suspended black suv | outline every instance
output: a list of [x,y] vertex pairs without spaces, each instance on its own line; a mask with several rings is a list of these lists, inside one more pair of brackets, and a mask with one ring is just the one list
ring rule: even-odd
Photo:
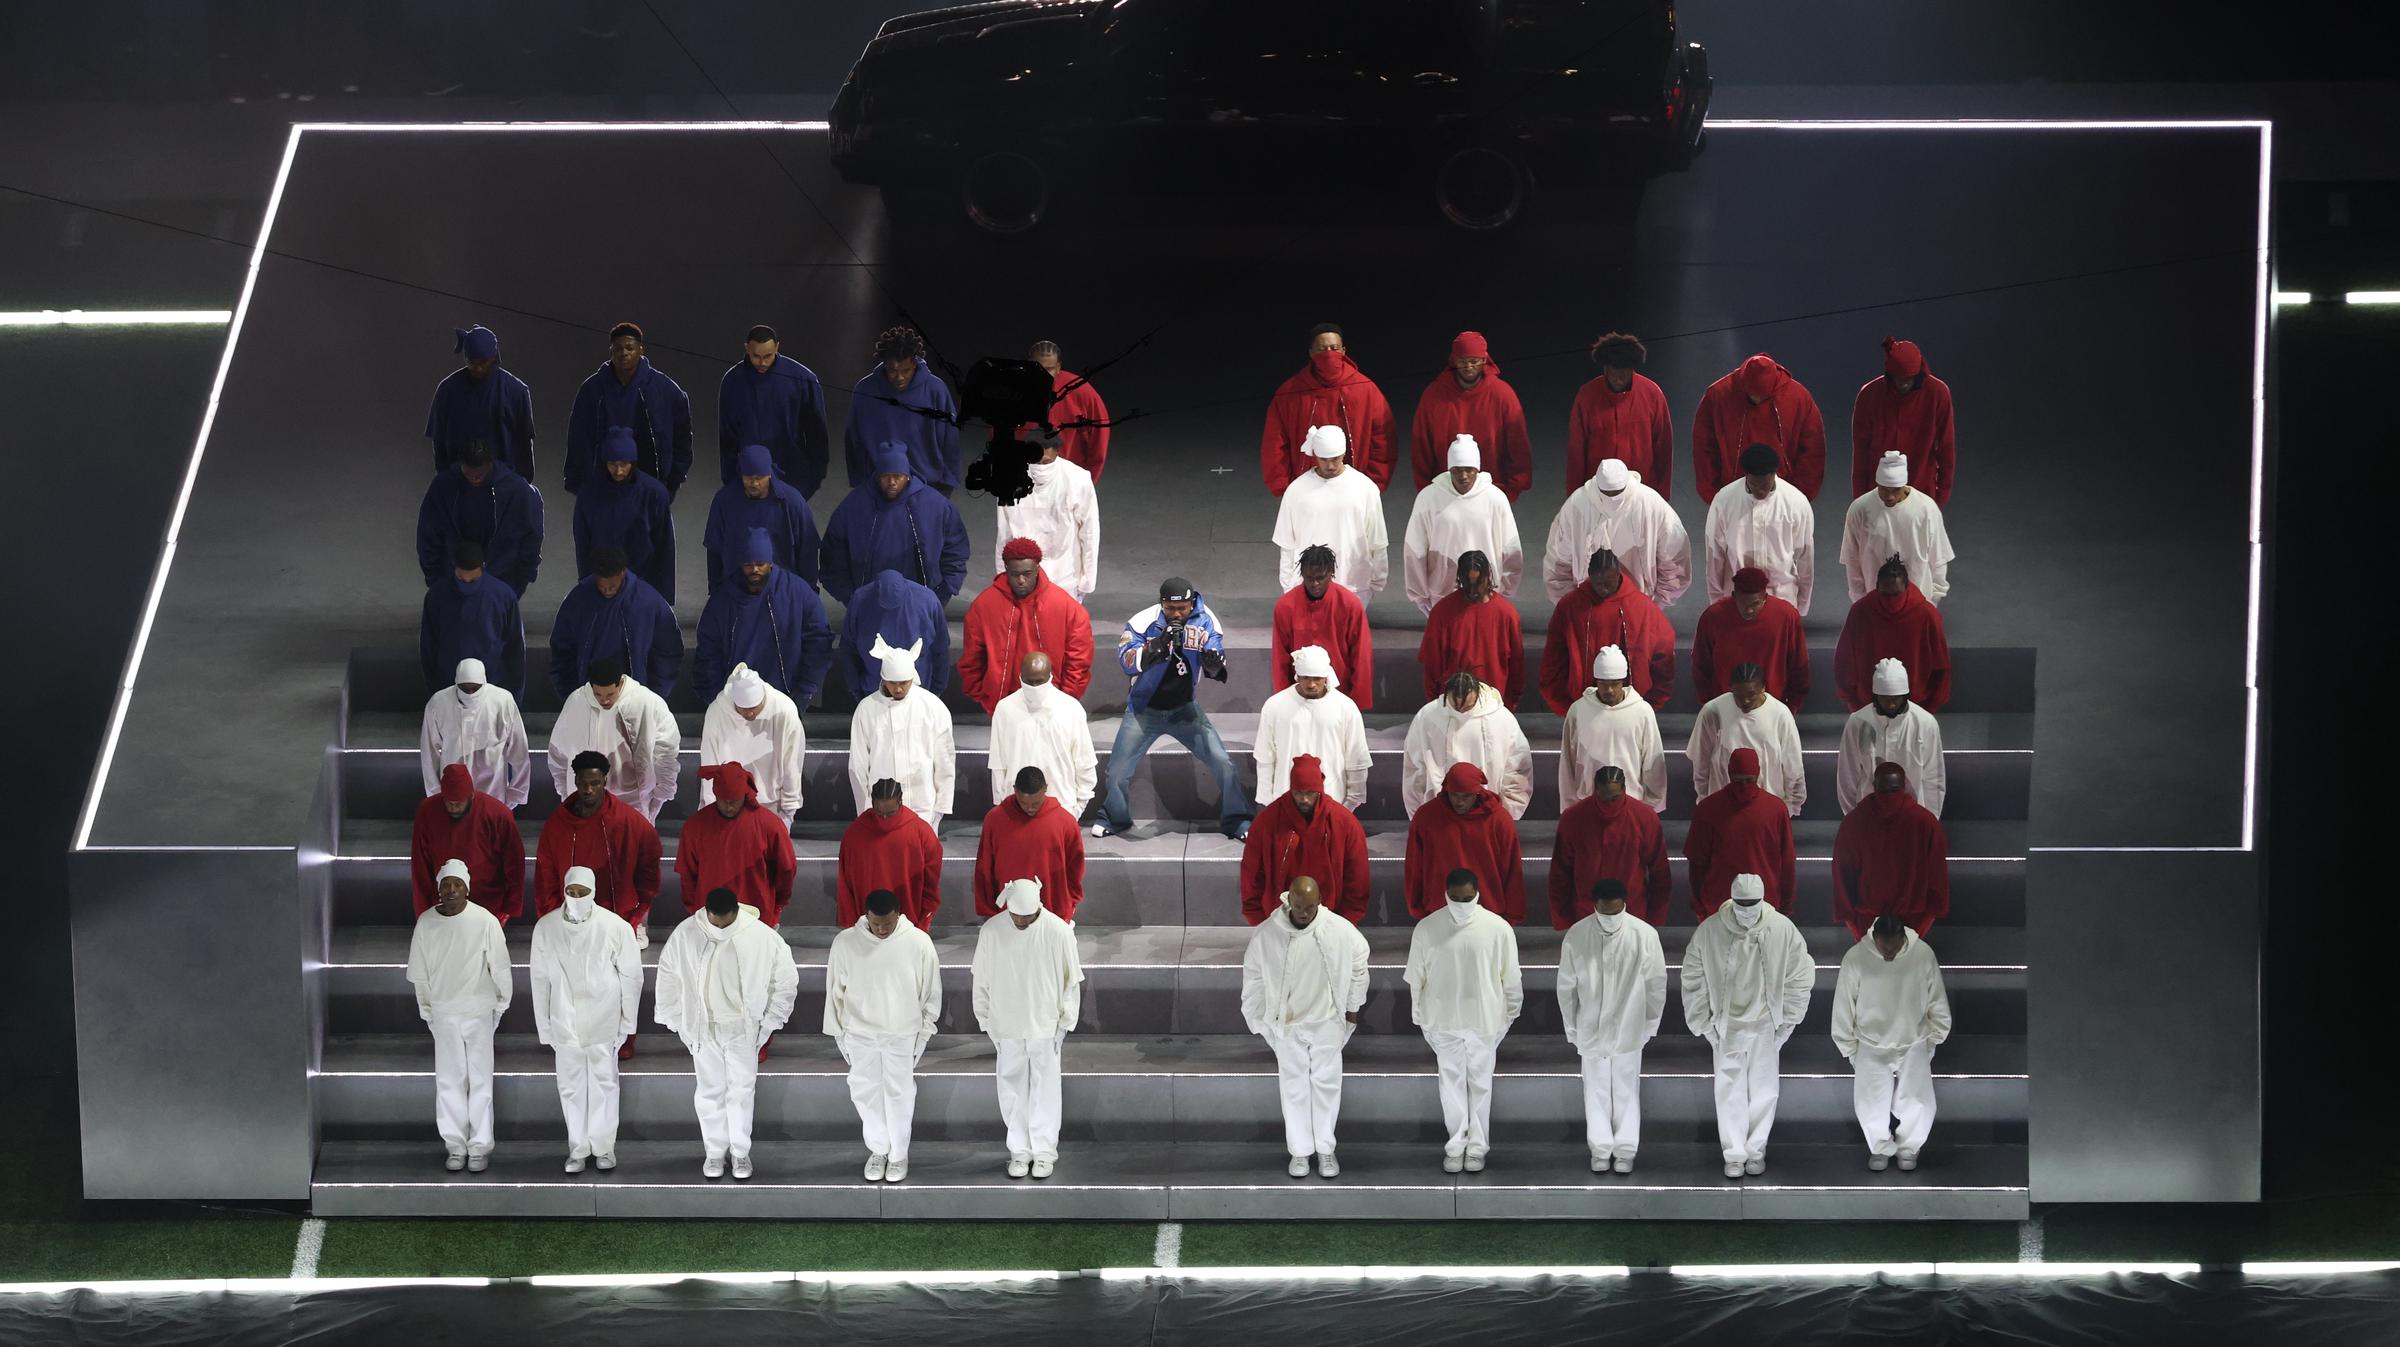
[[1687,167],[1700,150],[1711,85],[1704,47],[1679,40],[1675,9],[1667,0],[997,0],[893,18],[881,26],[849,73],[830,113],[832,164],[848,182],[879,185],[896,221],[969,224],[992,235],[1020,235],[1135,193],[1214,199],[1255,194],[1323,201],[1345,210],[1381,194],[1431,211],[1460,231],[1496,231],[1518,221],[1535,202],[1586,195],[1636,200],[1647,177]]

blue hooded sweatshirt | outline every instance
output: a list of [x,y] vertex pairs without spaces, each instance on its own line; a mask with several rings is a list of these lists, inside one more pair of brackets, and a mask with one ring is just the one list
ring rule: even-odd
[[795,488],[804,500],[812,498],[828,473],[829,439],[824,393],[818,377],[802,363],[779,353],[768,372],[761,375],[746,358],[729,368],[721,380],[718,419],[722,483],[737,485],[739,451],[752,444],[769,448],[774,476]]
[[[832,632],[815,590],[791,570],[778,566],[769,572],[760,593],[750,593],[740,581],[725,587],[709,599],[699,624],[694,661],[694,694],[703,703],[713,702],[736,663],[746,663],[771,685],[791,696],[805,710],[815,699],[832,656]],[[743,562],[772,561],[772,544],[764,530],[752,529],[735,555]]]
[[[711,502],[703,540],[708,562],[708,594],[713,595],[727,583],[738,582],[738,566],[728,554],[753,529],[764,529],[771,540],[775,565],[797,571],[813,586],[819,583],[819,537],[809,505],[801,491],[773,475],[769,449],[756,444],[744,447],[737,459],[737,477],[731,484],[720,488]],[[754,501],[745,495],[740,476],[769,476],[768,496]]]
[[[898,499],[886,501],[872,476],[846,496],[829,520],[822,547],[821,579],[826,589],[845,604],[880,572],[890,569],[929,588],[945,603],[960,590],[966,579],[970,547],[964,521],[949,500],[913,477]],[[909,472],[905,447],[896,443],[877,447],[875,472]]]
[[539,490],[507,465],[494,461],[482,485],[468,482],[464,467],[455,465],[435,475],[422,500],[417,531],[417,555],[424,578],[429,587],[451,573],[452,546],[460,538],[471,539],[484,546],[487,572],[507,583],[514,594],[522,596],[538,578],[544,535],[544,512]]
[[[630,571],[642,578],[672,607],[675,590],[675,540],[670,498],[663,485],[640,470],[637,462],[630,480],[619,484],[605,469],[596,473],[576,498],[572,520],[578,578],[593,574],[592,552],[612,545],[624,549]],[[632,435],[624,427],[612,427],[603,450],[603,462],[635,462],[636,452]]]
[[910,475],[946,497],[961,482],[961,454],[956,402],[946,384],[921,361],[906,391],[894,391],[879,364],[853,386],[845,439],[849,486],[871,486],[873,450],[882,445],[896,442],[907,449]]
[[951,681],[949,628],[942,601],[932,590],[888,569],[855,591],[848,603],[840,636],[841,660],[854,702],[880,687],[882,662],[869,654],[878,635],[893,647],[905,647],[920,639],[925,643],[917,658],[920,685],[937,694],[946,691]]
[[428,695],[454,683],[457,662],[471,657],[483,661],[491,681],[521,700],[524,687],[524,637],[517,595],[487,570],[474,581],[460,581],[453,571],[428,587],[422,608],[420,634],[420,661]]
[[689,475],[693,457],[690,401],[684,390],[643,356],[632,379],[620,384],[610,363],[606,361],[580,385],[570,414],[563,481],[569,493],[578,493],[587,479],[599,473],[599,455],[607,428],[622,425],[634,430],[642,470],[662,483],[672,497]]
[[550,640],[550,681],[562,704],[585,679],[585,672],[594,659],[613,655],[625,672],[663,697],[671,696],[680,676],[684,645],[674,613],[664,597],[630,570],[614,599],[601,595],[598,576],[585,577],[571,590],[558,611]]
[[[455,463],[469,440],[481,438],[489,445],[495,458],[528,479],[536,474],[533,446],[535,432],[529,386],[503,366],[477,382],[462,365],[438,382],[431,402],[425,434],[432,443],[436,473]],[[472,359],[498,358],[497,336],[481,326],[455,331],[457,352]]]

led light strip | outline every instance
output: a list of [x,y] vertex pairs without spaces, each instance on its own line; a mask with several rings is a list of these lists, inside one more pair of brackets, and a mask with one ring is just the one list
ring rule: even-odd
[[103,327],[126,326],[214,325],[229,323],[233,312],[225,310],[70,310],[0,311],[0,327]]

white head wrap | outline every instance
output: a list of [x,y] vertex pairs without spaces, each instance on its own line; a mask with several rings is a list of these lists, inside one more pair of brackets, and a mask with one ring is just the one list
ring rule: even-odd
[[1604,492],[1616,492],[1624,489],[1631,484],[1631,473],[1623,460],[1614,458],[1608,458],[1601,461],[1595,473],[1595,480],[1599,489]]
[[1629,677],[1628,663],[1620,647],[1613,644],[1601,647],[1593,659],[1592,671],[1595,678],[1611,680],[1623,680]]
[[1008,882],[1001,887],[998,897],[1005,911],[1016,916],[1031,915],[1041,910],[1041,884],[1038,879],[1025,878]]
[[1873,669],[1871,688],[1873,694],[1878,696],[1907,695],[1910,690],[1908,677],[1904,664],[1899,659],[1886,657],[1877,661]]
[[1320,646],[1311,645],[1300,647],[1292,652],[1292,666],[1295,677],[1322,677],[1330,680],[1332,686],[1340,686],[1327,650]]
[[915,682],[917,678],[916,656],[921,652],[924,642],[922,637],[904,649],[890,646],[879,633],[868,653],[881,661],[881,679],[886,682]]
[[1730,885],[1729,895],[1731,900],[1737,902],[1748,900],[1763,900],[1765,891],[1762,878],[1755,874],[1744,873],[1735,875]]
[[1906,456],[1898,451],[1887,451],[1881,456],[1876,469],[1875,480],[1878,487],[1889,488],[1906,486],[1908,481],[1908,469]]
[[729,675],[725,686],[734,707],[741,709],[748,709],[762,704],[765,699],[765,684],[763,679],[745,663],[737,663]]
[[471,881],[466,863],[460,859],[453,858],[445,862],[438,870],[436,878],[437,888],[441,880],[456,878],[471,890]]
[[579,885],[596,894],[597,888],[595,872],[590,867],[576,866],[566,870],[561,886],[562,897],[565,890]]
[[1348,450],[1346,431],[1338,425],[1311,427],[1303,444],[1310,454],[1320,459],[1340,457]]
[[488,683],[485,665],[480,659],[467,658],[459,661],[455,668],[454,683],[460,685],[472,684],[479,685]]
[[1479,445],[1472,435],[1461,433],[1454,437],[1447,450],[1447,467],[1454,469],[1465,467],[1482,468]]

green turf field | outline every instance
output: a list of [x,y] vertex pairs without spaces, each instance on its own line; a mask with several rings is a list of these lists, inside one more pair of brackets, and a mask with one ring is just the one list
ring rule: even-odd
[[[318,1270],[320,1276],[526,1276],[540,1274],[771,1270],[1048,1269],[1148,1266],[1155,1256],[1158,1226],[1145,1223],[336,1220],[327,1223]],[[1634,1265],[1786,1262],[2015,1261],[2027,1232],[2016,1223],[1620,1222],[1514,1223],[1197,1223],[1182,1227],[1182,1265]],[[290,1272],[302,1214],[179,1203],[110,1204],[81,1201],[73,1096],[51,1082],[9,1091],[32,1135],[0,1177],[0,1281],[286,1276]],[[2368,1184],[2328,1163],[2319,1189],[2260,1207],[2052,1207],[2038,1221],[2042,1256],[2051,1261],[2238,1261],[2400,1258],[2400,1211],[2387,1180]]]

